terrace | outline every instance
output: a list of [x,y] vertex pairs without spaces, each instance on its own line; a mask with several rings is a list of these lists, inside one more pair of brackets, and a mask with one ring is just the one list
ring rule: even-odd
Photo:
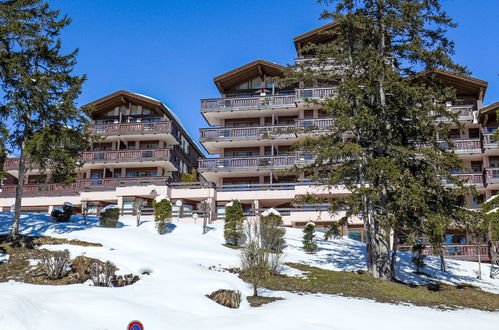
[[125,123],[103,124],[96,124],[88,125],[87,127],[91,133],[107,136],[134,135],[157,134],[170,134],[172,130],[172,125],[171,121],[160,121],[156,122]]

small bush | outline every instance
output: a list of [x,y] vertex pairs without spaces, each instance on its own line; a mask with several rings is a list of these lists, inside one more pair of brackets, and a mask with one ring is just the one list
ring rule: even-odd
[[70,254],[68,250],[67,250],[53,252],[53,253],[46,251],[42,258],[41,266],[44,273],[47,279],[54,280],[59,279],[63,277],[69,272],[70,268]]
[[225,213],[224,236],[227,244],[232,245],[238,245],[242,243],[244,236],[243,229],[244,213],[241,205],[238,200],[234,200],[228,203],[225,207]]
[[315,224],[312,222],[308,222],[305,226],[303,230],[304,235],[303,236],[303,249],[309,253],[315,253],[318,247],[315,238]]
[[94,286],[111,286],[115,277],[115,273],[117,268],[112,262],[108,261],[104,263],[96,261],[90,265],[90,277],[92,281]]
[[100,218],[100,223],[102,226],[114,228],[116,225],[118,221],[120,214],[120,209],[117,207],[110,207],[108,206],[103,209],[100,213],[99,220]]
[[57,207],[52,210],[51,215],[52,219],[57,222],[69,222],[73,213],[73,208],[72,204],[68,203],[64,203],[62,207]]
[[285,243],[284,237],[285,231],[283,224],[282,218],[277,212],[275,213],[268,212],[260,216],[260,232],[262,244],[263,248],[271,250],[280,252],[284,249]]
[[160,195],[154,199],[152,203],[154,210],[154,218],[159,234],[163,234],[167,231],[168,223],[171,219],[172,215],[172,205],[169,199],[165,196]]

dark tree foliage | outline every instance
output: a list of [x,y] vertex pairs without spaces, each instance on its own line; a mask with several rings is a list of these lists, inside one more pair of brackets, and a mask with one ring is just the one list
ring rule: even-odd
[[60,17],[59,11],[50,9],[49,4],[40,0],[13,0],[0,2],[0,81],[4,98],[1,106],[0,119],[11,122],[8,134],[8,140],[13,150],[19,152],[19,173],[12,235],[16,236],[18,232],[23,184],[26,171],[31,168],[36,168],[42,173],[49,168],[53,174],[51,180],[62,183],[69,183],[75,180],[75,167],[79,166],[79,152],[87,147],[83,126],[86,122],[83,111],[75,106],[75,101],[80,93],[85,77],[74,74],[73,69],[76,62],[77,50],[67,54],[62,53],[60,36],[61,30],[72,21],[66,16]]
[[238,200],[234,200],[225,207],[225,213],[224,236],[227,244],[235,246],[241,244],[244,235],[243,230],[244,212],[241,204]]
[[[368,271],[377,278],[389,279],[395,277],[396,246],[390,247],[388,237],[393,233],[396,239],[403,229],[418,232],[426,230],[431,231],[436,226],[424,224],[440,220],[447,222],[457,216],[456,200],[466,192],[461,182],[450,175],[451,171],[462,166],[461,162],[454,154],[442,147],[437,138],[452,144],[448,138],[450,125],[458,125],[457,116],[446,109],[446,101],[456,101],[456,92],[439,81],[437,71],[443,69],[466,75],[466,70],[452,61],[453,43],[445,37],[446,30],[455,25],[441,8],[438,0],[417,1],[413,0],[338,0],[320,2],[330,6],[322,13],[322,18],[336,22],[332,28],[323,32],[325,42],[306,45],[301,51],[311,59],[289,68],[280,83],[286,86],[297,84],[303,87],[335,86],[335,93],[321,101],[314,101],[334,123],[327,133],[319,139],[311,137],[296,147],[315,155],[314,163],[296,170],[315,173],[311,178],[333,187],[341,186],[350,189],[352,195],[332,200],[330,211],[346,210],[343,223],[350,217],[360,216],[365,227]],[[308,202],[316,201],[315,196],[308,196]],[[392,258],[388,251],[393,248]]]

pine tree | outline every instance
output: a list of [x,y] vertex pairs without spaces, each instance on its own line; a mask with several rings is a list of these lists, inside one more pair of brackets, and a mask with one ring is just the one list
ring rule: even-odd
[[152,203],[154,210],[154,218],[157,228],[157,229],[160,234],[164,234],[166,230],[168,223],[171,219],[172,215],[172,204],[169,199],[166,195],[160,195],[155,198]]
[[225,213],[224,236],[227,244],[231,245],[236,246],[240,244],[243,238],[243,229],[244,213],[241,204],[238,200],[234,200],[228,203],[225,208]]
[[263,248],[270,250],[275,251],[281,252],[284,248],[285,244],[284,235],[285,237],[285,230],[283,226],[282,216],[276,211],[272,209],[266,211],[261,215],[259,220],[260,228],[259,229]]
[[303,249],[309,253],[315,253],[318,247],[315,238],[315,224],[312,222],[308,222],[305,226],[303,230]]
[[[396,249],[390,259],[388,238],[391,232],[398,234],[405,228],[416,231],[426,218],[449,211],[441,202],[449,200],[454,193],[444,182],[444,178],[461,188],[463,183],[450,176],[451,170],[462,167],[461,161],[451,152],[440,146],[437,137],[451,143],[448,138],[450,124],[458,125],[457,116],[446,110],[445,101],[455,101],[455,91],[438,81],[438,69],[445,69],[464,74],[468,71],[452,62],[453,44],[445,36],[446,29],[455,25],[441,9],[438,0],[427,1],[397,0],[339,0],[319,2],[336,4],[331,11],[324,11],[322,17],[336,22],[334,26],[323,32],[325,41],[317,44],[307,44],[301,51],[315,57],[304,63],[290,67],[279,84],[287,86],[297,83],[304,87],[315,86],[336,86],[335,94],[320,101],[314,101],[335,124],[319,139],[311,137],[297,146],[315,156],[315,163],[298,169],[316,173],[311,178],[333,187],[342,186],[351,190],[351,195],[331,201],[332,210],[346,210],[342,223],[352,216],[360,216],[365,228],[368,271],[376,278],[390,279],[394,277]],[[446,120],[435,126],[438,117]],[[457,206],[450,210],[456,213]],[[423,68],[423,73],[415,74]]]
[[75,101],[80,93],[85,77],[76,75],[72,72],[76,62],[77,50],[65,55],[61,53],[61,45],[60,34],[62,29],[70,23],[70,19],[66,17],[59,18],[59,11],[51,10],[48,4],[40,0],[15,0],[0,2],[0,80],[5,97],[0,112],[0,118],[11,123],[8,135],[8,140],[14,149],[20,153],[13,225],[11,233],[13,237],[17,236],[19,229],[20,213],[24,180],[27,169],[37,168],[41,174],[49,167],[52,174],[52,181],[60,183],[69,183],[75,180],[75,169],[78,165],[80,151],[87,147],[87,140],[83,133],[83,126],[86,122],[83,111],[75,106]]

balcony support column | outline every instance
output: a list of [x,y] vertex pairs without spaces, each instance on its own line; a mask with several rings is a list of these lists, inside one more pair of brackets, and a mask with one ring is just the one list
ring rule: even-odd
[[121,175],[120,173],[121,177],[125,177],[126,175],[126,168],[122,167],[124,168],[121,168]]
[[260,207],[259,200],[254,200],[253,202],[253,206],[255,210],[255,216],[259,217],[257,216],[259,216],[259,212],[258,210]]

